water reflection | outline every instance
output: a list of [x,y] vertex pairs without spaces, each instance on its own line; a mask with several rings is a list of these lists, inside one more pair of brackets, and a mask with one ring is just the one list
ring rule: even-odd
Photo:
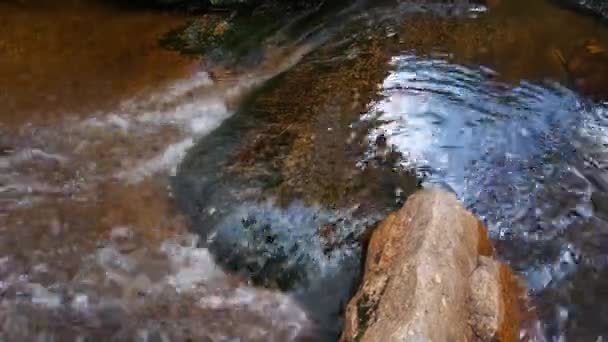
[[[581,236],[580,231],[584,225],[603,226],[603,221],[596,218],[592,198],[592,191],[607,191],[603,183],[594,179],[605,177],[602,165],[605,160],[605,106],[588,103],[570,90],[552,82],[534,83],[522,82],[512,86],[497,81],[493,71],[482,67],[468,67],[452,64],[442,57],[422,58],[406,54],[392,58],[394,69],[383,82],[383,97],[363,119],[375,122],[377,126],[371,133],[371,140],[384,135],[389,145],[402,154],[402,165],[417,170],[427,186],[436,185],[446,187],[457,193],[464,203],[486,221],[494,238],[505,242],[498,244],[502,253],[527,279],[532,290],[541,294],[548,288],[567,287],[567,277],[576,277],[577,264],[591,264],[602,269],[607,255],[597,248],[593,250],[585,246],[602,235],[601,228],[586,228],[587,236]],[[570,308],[575,311],[579,302],[571,298]],[[593,297],[601,293],[587,293]],[[602,197],[595,194],[596,202]],[[368,153],[374,155],[373,147]]]
[[[493,73],[483,68],[471,69],[451,64],[442,59],[432,60],[418,59],[413,56],[402,56],[393,60],[396,70],[384,80],[384,95],[388,98],[379,102],[367,117],[384,122],[372,135],[382,134],[404,154],[404,164],[419,168],[431,183],[443,182],[470,203],[479,197],[482,192],[500,204],[521,207],[533,188],[543,184],[528,184],[532,179],[525,174],[544,165],[542,172],[549,172],[553,165],[543,163],[543,159],[554,157],[556,162],[562,162],[567,155],[567,147],[581,120],[580,105],[575,94],[557,85],[548,84],[543,86],[523,82],[514,88],[492,80]],[[509,190],[510,195],[505,196],[504,190]]]

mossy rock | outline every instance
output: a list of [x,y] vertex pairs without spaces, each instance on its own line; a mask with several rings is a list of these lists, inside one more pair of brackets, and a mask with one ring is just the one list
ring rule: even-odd
[[577,44],[568,53],[556,50],[555,54],[567,75],[572,86],[580,92],[597,100],[604,100],[608,99],[608,80],[604,77],[608,72],[608,48],[598,41],[594,39],[588,39],[581,43]]
[[187,55],[204,56],[216,62],[222,62],[226,63],[239,61],[240,58],[248,54],[252,54],[260,49],[261,42],[271,34],[278,26],[277,21],[265,15],[245,16],[233,18],[229,18],[219,15],[207,15],[193,21],[184,26],[170,32],[161,39],[161,46]]
[[264,59],[265,42],[272,41],[271,46],[282,40],[290,41],[296,40],[306,33],[324,18],[338,11],[350,2],[347,0],[334,1],[325,3],[323,0],[271,1],[244,2],[247,0],[230,0],[236,3],[253,5],[241,7],[237,10],[205,14],[187,24],[168,33],[161,40],[161,46],[187,55],[198,56],[203,56],[212,62],[231,65],[249,66]]

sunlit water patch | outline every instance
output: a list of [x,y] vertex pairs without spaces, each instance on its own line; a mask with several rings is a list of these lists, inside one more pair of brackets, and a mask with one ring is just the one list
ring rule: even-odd
[[[503,254],[526,278],[532,291],[538,295],[549,288],[567,288],[567,278],[576,276],[580,264],[603,268],[607,254],[602,250],[585,248],[585,244],[602,235],[598,217],[601,210],[591,199],[606,191],[605,183],[596,180],[605,178],[605,117],[606,106],[589,103],[570,90],[552,82],[505,84],[496,80],[496,73],[484,67],[469,67],[452,64],[446,58],[422,58],[407,54],[392,58],[394,68],[381,85],[383,98],[361,120],[374,122],[377,127],[370,132],[370,141],[385,139],[391,148],[401,153],[403,166],[416,170],[426,186],[440,186],[455,192],[465,204],[486,221]],[[587,225],[599,227],[584,237],[574,233]],[[570,300],[570,320],[578,309],[576,300]],[[553,334],[567,333],[569,329],[549,330]],[[372,156],[378,153],[372,145],[367,155]],[[602,294],[588,293],[592,297]]]

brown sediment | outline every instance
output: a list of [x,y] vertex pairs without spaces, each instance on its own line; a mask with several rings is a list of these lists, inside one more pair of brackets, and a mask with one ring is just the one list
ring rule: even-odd
[[[608,28],[598,24],[592,19],[558,7],[548,1],[535,1],[515,0],[492,2],[489,11],[478,18],[463,19],[459,18],[417,17],[406,21],[402,25],[400,36],[401,46],[418,54],[426,55],[438,52],[457,63],[466,64],[481,64],[496,70],[500,79],[511,82],[518,82],[522,79],[535,81],[549,78],[563,82],[567,77],[559,60],[555,58],[555,50],[568,52],[583,39],[593,39],[605,46],[608,41]],[[605,69],[596,66],[595,70],[601,71]]]
[[80,2],[60,0],[53,3],[25,2],[0,2],[0,48],[3,52],[0,58],[0,101],[3,110],[0,116],[0,123],[7,125],[19,125],[25,122],[52,123],[63,119],[67,113],[81,115],[111,109],[123,100],[136,95],[142,91],[162,86],[173,80],[187,75],[194,70],[195,61],[159,47],[158,39],[164,33],[188,19],[183,16],[147,11],[133,11],[114,8],[105,1],[93,1]]
[[600,100],[608,98],[608,79],[604,76],[608,74],[608,51],[605,45],[594,39],[590,39],[582,42],[568,51],[563,63],[567,73],[576,88],[582,92]]
[[323,48],[306,58],[281,77],[281,86],[270,89],[256,99],[249,110],[263,115],[268,122],[249,131],[227,167],[229,171],[246,177],[274,174],[274,182],[271,186],[272,192],[278,194],[280,203],[289,203],[294,197],[309,202],[340,206],[352,200],[353,194],[374,193],[368,185],[379,186],[377,182],[363,186],[365,177],[377,177],[402,188],[406,194],[415,188],[414,177],[407,177],[397,180],[395,176],[386,176],[380,169],[369,168],[362,172],[355,170],[355,165],[368,145],[360,140],[366,135],[350,127],[350,123],[358,121],[361,113],[365,113],[378,95],[378,86],[383,80],[389,69],[388,63],[389,55],[382,37],[375,36],[366,40],[352,43],[361,51],[356,58],[327,63],[317,63],[318,60],[330,60],[336,53],[330,48]]
[[142,239],[153,245],[157,245],[166,240],[177,235],[187,232],[187,223],[184,217],[178,213],[175,203],[167,196],[166,185],[150,180],[146,180],[136,184],[108,184],[101,193],[101,207],[99,211],[100,218],[98,232],[105,236],[112,227],[124,225],[131,227]]

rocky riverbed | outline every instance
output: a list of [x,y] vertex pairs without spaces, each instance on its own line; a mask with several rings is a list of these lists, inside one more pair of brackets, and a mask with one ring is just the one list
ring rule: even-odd
[[442,187],[452,192],[487,225],[498,255],[525,280],[540,317],[540,328],[549,339],[596,340],[606,334],[602,310],[604,262],[604,143],[606,83],[601,77],[607,69],[608,30],[596,19],[546,1],[336,3],[292,9],[274,22],[268,18],[277,8],[261,7],[206,12],[68,0],[35,5],[25,2],[2,3],[0,21],[12,29],[0,32],[0,44],[10,52],[0,63],[5,76],[0,99],[6,105],[0,115],[0,298],[2,337],[9,340],[56,339],[231,340],[271,341],[339,339],[345,308],[359,285],[366,244],[374,228],[420,187]]

